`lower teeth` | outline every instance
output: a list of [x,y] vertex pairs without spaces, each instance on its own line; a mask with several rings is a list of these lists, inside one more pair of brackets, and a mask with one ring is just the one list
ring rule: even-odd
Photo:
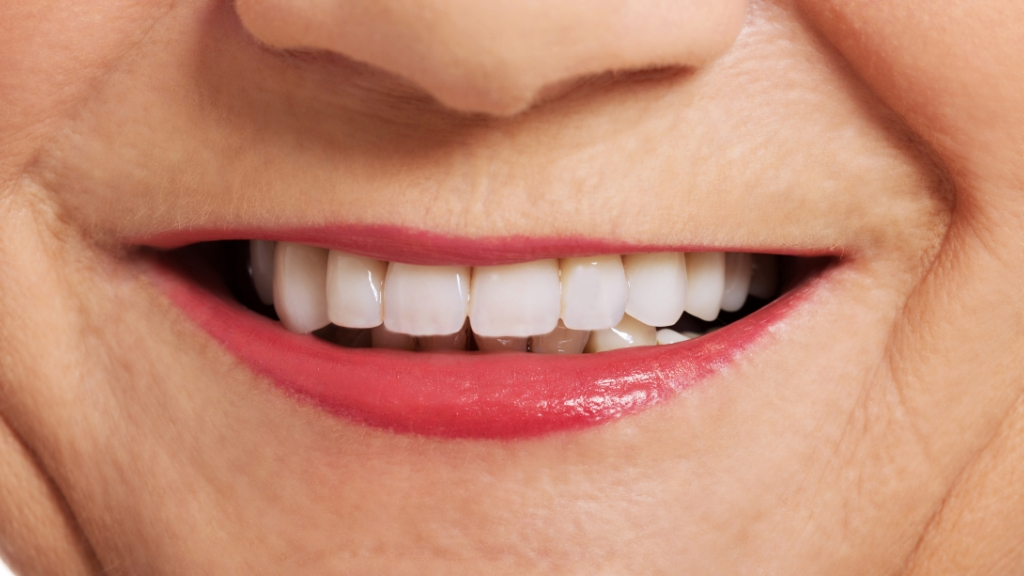
[[[388,292],[387,279],[394,266],[364,257],[293,244],[254,241],[229,243],[242,250],[248,269],[243,282],[234,277],[232,289],[246,307],[283,322],[292,332],[307,333],[342,347],[426,351],[528,352],[550,354],[593,353],[640,346],[670,345],[701,337],[764,306],[778,292],[778,269],[792,258],[734,253],[654,254],[585,258],[480,268],[407,266],[402,288],[391,286],[391,296],[411,311],[400,317],[382,301]],[[549,283],[561,279],[561,304],[552,309],[545,292],[532,282]],[[484,336],[473,332],[473,321],[487,322],[489,333],[500,332],[502,325],[517,327],[518,334],[507,336]],[[452,326],[453,314],[462,314],[462,328],[451,334],[432,334],[431,326]],[[659,286],[682,287],[687,293],[683,299],[658,291]],[[532,328],[557,319],[555,329],[543,334],[528,333]],[[629,312],[653,321],[667,321],[667,325],[655,326],[636,319]],[[338,326],[328,320],[349,319],[357,326]],[[514,313],[521,309],[526,318],[518,318],[500,303],[503,297]],[[471,307],[470,283],[481,295]],[[419,333],[408,334],[393,330],[404,325]],[[568,281],[566,274],[567,263],[575,266]],[[487,273],[487,287],[475,275]],[[455,292],[458,283],[464,292]]]

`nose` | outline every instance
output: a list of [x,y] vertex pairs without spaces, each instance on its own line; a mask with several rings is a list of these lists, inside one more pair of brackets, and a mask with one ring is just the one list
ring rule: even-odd
[[276,48],[323,50],[337,53],[398,75],[420,86],[447,107],[464,112],[509,115],[526,109],[546,88],[577,78],[604,72],[675,66],[694,67],[704,65],[726,51],[736,39],[745,19],[747,0],[236,0],[236,10],[247,29],[262,42]]

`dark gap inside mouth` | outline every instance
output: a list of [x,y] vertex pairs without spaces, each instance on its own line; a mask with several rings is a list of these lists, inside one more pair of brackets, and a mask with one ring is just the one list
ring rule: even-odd
[[731,312],[723,310],[715,320],[708,321],[697,318],[685,312],[679,320],[670,328],[681,333],[685,332],[701,334],[709,333],[733,323],[746,317],[766,306],[779,297],[802,283],[825,268],[833,259],[829,257],[802,257],[780,255],[776,257],[778,265],[778,281],[774,296],[767,298],[762,298],[749,294],[746,301],[739,310]]
[[[196,277],[203,276],[203,285],[236,301],[253,312],[275,321],[280,320],[274,306],[262,302],[254,282],[249,241],[228,240],[195,244],[173,251],[173,257]],[[686,312],[672,325],[654,327],[659,330],[667,328],[690,339],[702,336],[747,317],[770,303],[781,295],[818,274],[835,259],[828,257],[800,257],[779,255],[773,256],[777,270],[776,286],[767,298],[748,295],[742,307],[734,311],[722,311],[712,321],[701,319]],[[311,333],[318,338],[346,348],[366,348],[375,347],[371,329],[355,329],[329,324]],[[459,344],[461,350],[476,351],[480,348],[467,320],[464,327],[463,344]],[[433,349],[417,343],[417,350]],[[527,344],[527,351],[532,344],[532,337]]]

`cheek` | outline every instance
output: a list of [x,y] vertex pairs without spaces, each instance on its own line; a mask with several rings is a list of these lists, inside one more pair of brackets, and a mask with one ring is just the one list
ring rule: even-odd
[[0,133],[4,134],[3,157],[0,161],[0,177],[7,175],[7,169],[17,170],[24,167],[18,161],[28,161],[33,152],[31,148],[56,127],[60,120],[74,114],[77,106],[95,87],[98,78],[117,67],[119,62],[159,19],[165,15],[174,3],[169,1],[117,0],[90,0],[83,2],[69,2],[65,0],[43,0],[36,2],[21,2],[12,7],[6,5],[0,25],[0,91],[4,96],[4,113],[0,123]]
[[1020,162],[1009,162],[1012,155],[1018,157],[1024,142],[1019,136],[1024,122],[1024,107],[1020,106],[1020,95],[1024,93],[1024,52],[1018,48],[1024,44],[1024,4],[1005,0],[907,2],[825,1],[800,0],[801,7],[827,38],[839,49],[868,84],[951,164],[987,179],[1007,176],[1019,184],[1023,174],[1010,168]]

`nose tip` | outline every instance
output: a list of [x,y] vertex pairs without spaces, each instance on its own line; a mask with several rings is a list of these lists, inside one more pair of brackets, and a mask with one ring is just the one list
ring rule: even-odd
[[570,79],[612,71],[625,71],[651,67],[702,66],[729,49],[743,26],[748,0],[530,0],[236,0],[236,9],[244,25],[258,40],[277,48],[323,50],[337,53],[398,75],[417,84],[445,106],[461,112],[508,116],[529,107],[539,94]]

